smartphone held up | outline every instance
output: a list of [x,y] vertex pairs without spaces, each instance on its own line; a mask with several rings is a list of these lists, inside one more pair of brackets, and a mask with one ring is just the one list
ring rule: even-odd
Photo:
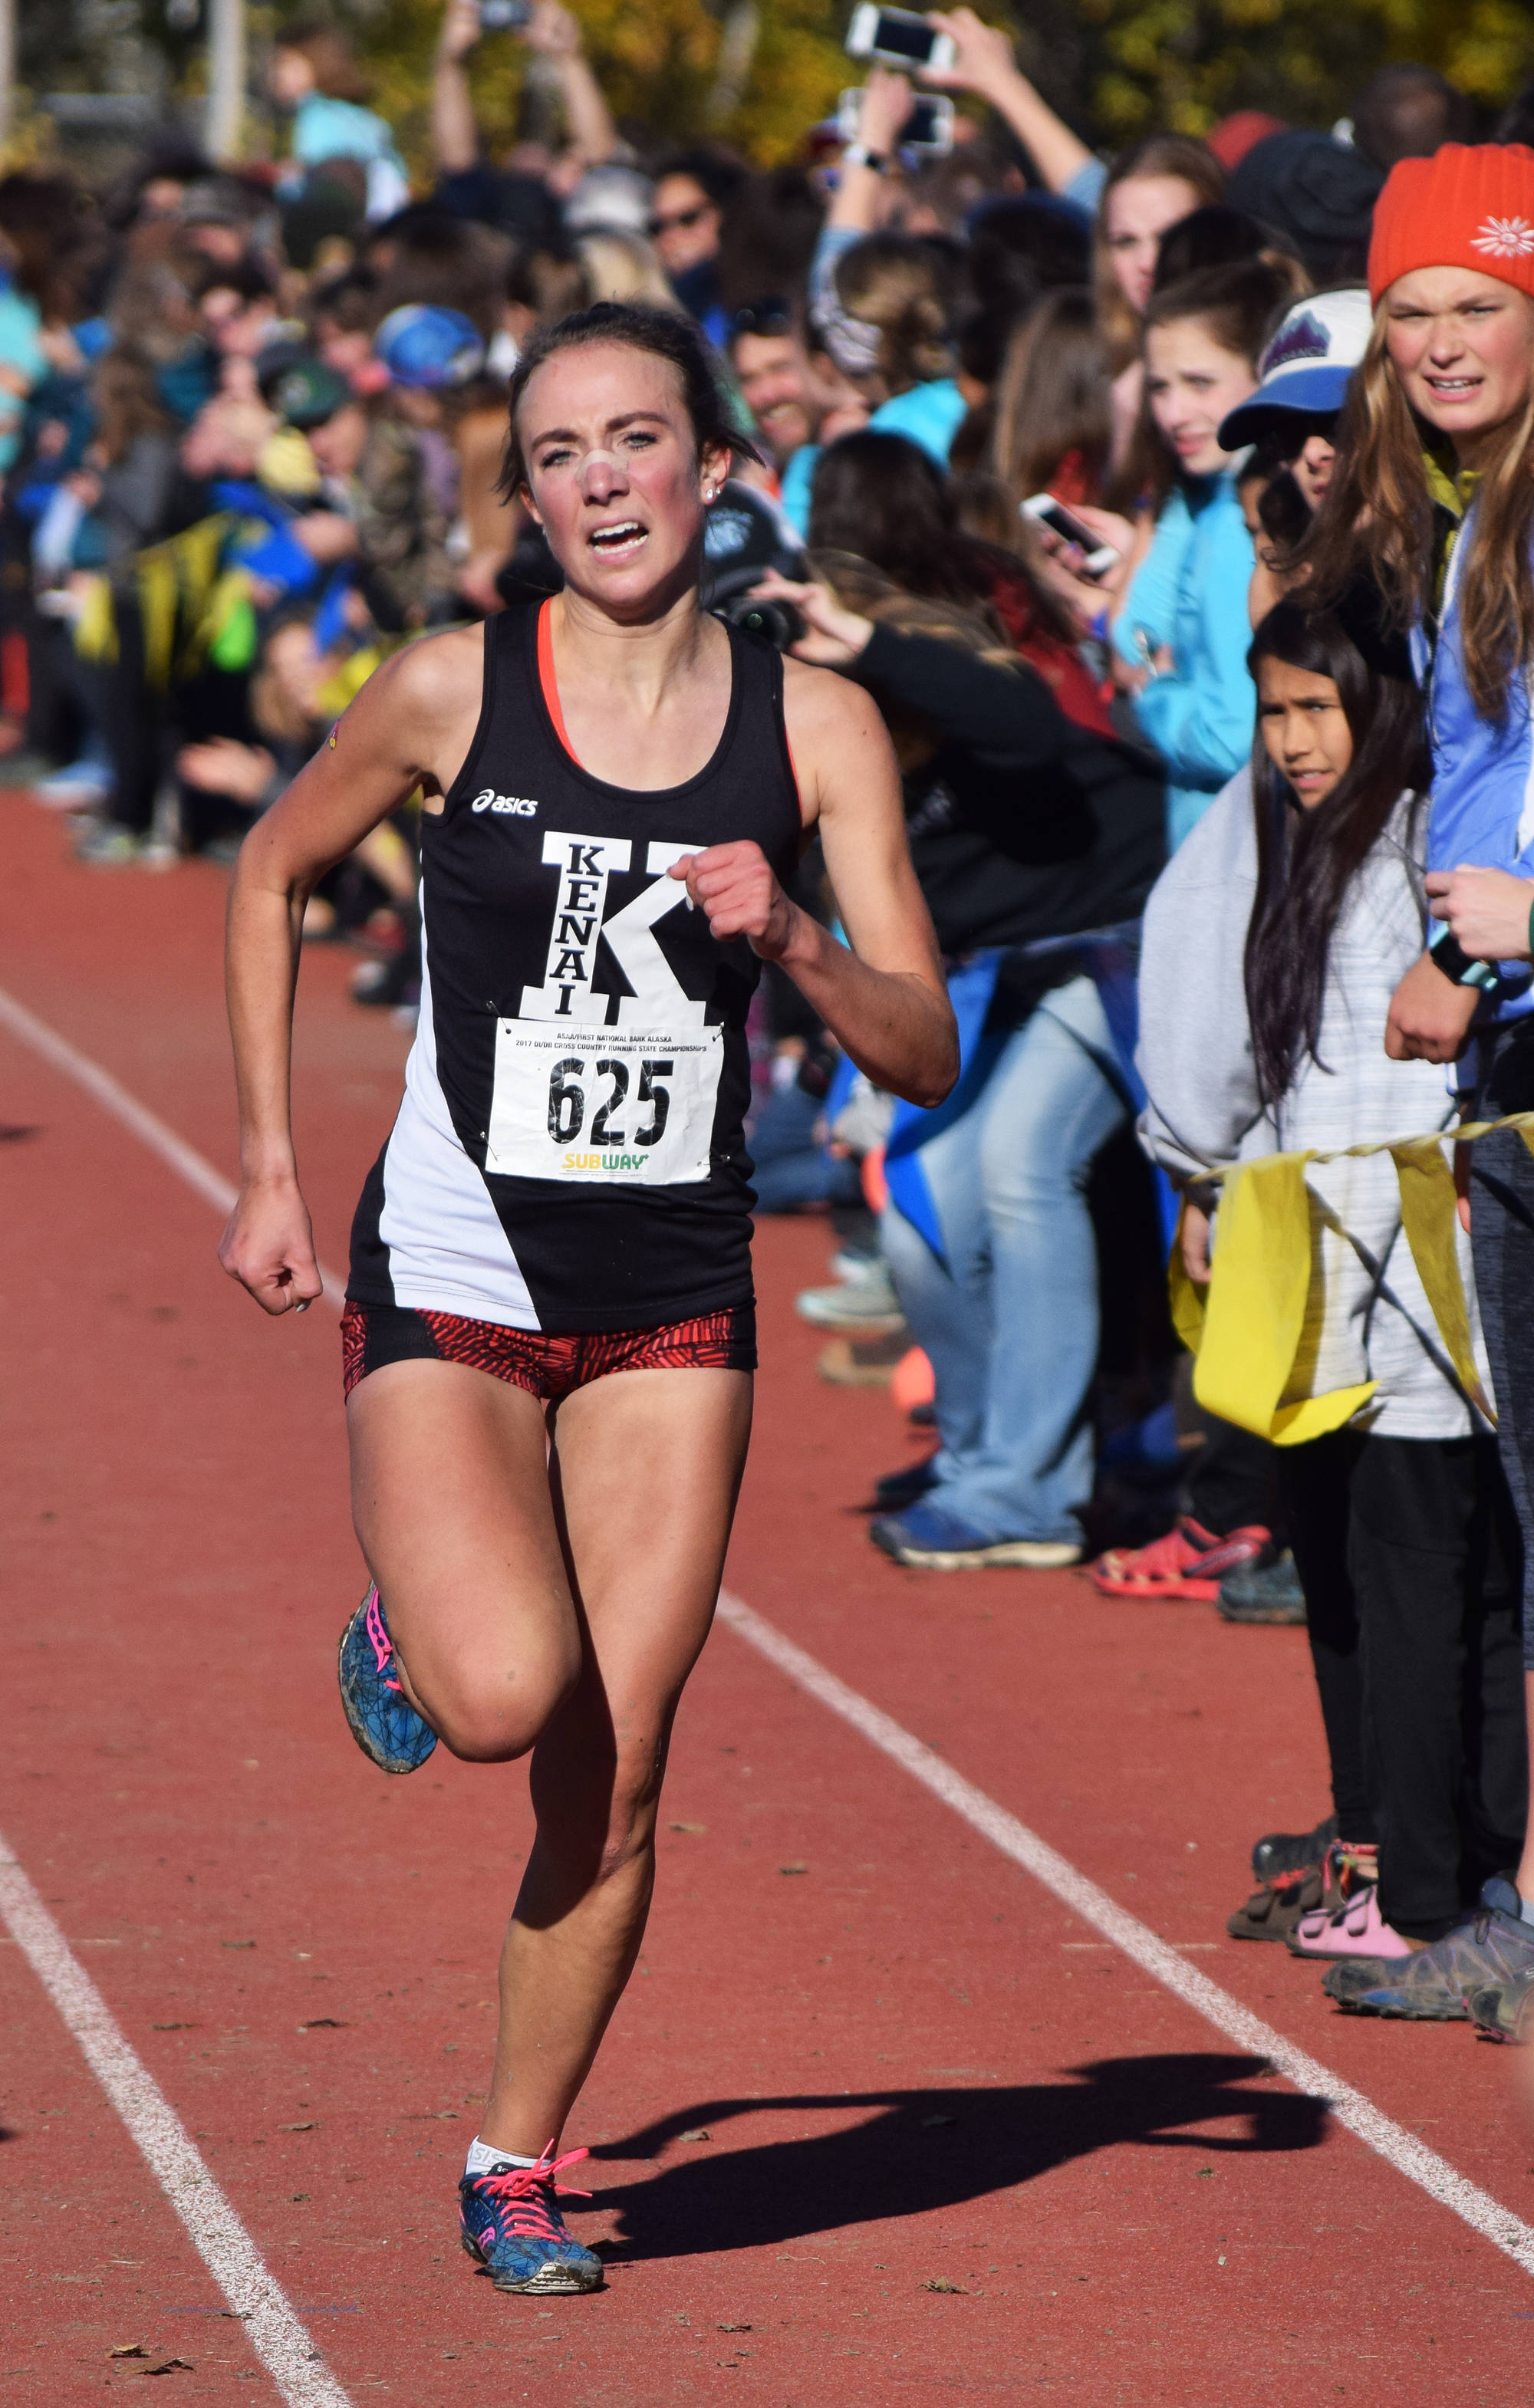
[[936,69],[942,72],[953,66],[956,55],[953,38],[933,27],[925,17],[907,10],[876,5],[876,0],[860,0],[853,12],[845,43],[846,53],[855,58],[871,59],[910,70]]
[[[898,134],[898,148],[926,156],[944,156],[953,148],[953,107],[947,95],[918,95],[913,101],[910,113]],[[858,140],[863,88],[845,89],[839,97],[837,134],[845,144]]]
[[1083,574],[1095,579],[1104,576],[1119,562],[1120,555],[1115,546],[1100,541],[1087,526],[1046,491],[1028,497],[1019,506],[1022,518],[1047,528],[1062,541],[1075,547],[1083,554]]

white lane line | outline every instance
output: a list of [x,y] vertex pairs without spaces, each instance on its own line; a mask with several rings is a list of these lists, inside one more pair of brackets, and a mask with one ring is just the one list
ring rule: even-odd
[[1534,2275],[1534,2229],[1303,2050],[1253,2014],[1122,1907],[1049,1844],[870,1701],[851,1688],[740,1600],[722,1592],[719,1618],[801,1689],[854,1729],[1173,1994],[1244,2051],[1265,2058],[1303,2092],[1326,2103],[1339,2122],[1399,2172]]
[[0,1914],[181,2221],[199,2254],[289,2408],[349,2408],[349,2396],[323,2362],[319,2352],[161,2089],[128,2041],[4,1838],[0,1836]]
[[[722,1592],[718,1611],[722,1621],[821,1704],[843,1720],[1202,2017],[1246,2052],[1265,2057],[1301,2091],[1326,2102],[1337,2120],[1408,2178],[1534,2275],[1534,2230],[1346,2083],[1210,1980],[1033,1832],[888,1715],[842,1682],[740,1600]],[[0,1022],[78,1081],[218,1209],[227,1211],[235,1194],[208,1163],[101,1069],[0,990]]]
[[[4,990],[0,988],[0,1025],[87,1092],[107,1112],[115,1117],[220,1213],[227,1218],[237,1200],[237,1189],[161,1118],[141,1103],[108,1071],[64,1039]],[[325,1300],[338,1311],[344,1302],[345,1283],[321,1265]]]

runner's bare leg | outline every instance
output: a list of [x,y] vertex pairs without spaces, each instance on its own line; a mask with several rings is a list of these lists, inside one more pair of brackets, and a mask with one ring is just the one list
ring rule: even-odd
[[[540,1698],[551,1701],[531,1765],[538,1833],[502,1956],[500,2034],[481,2138],[513,2154],[534,2157],[559,2135],[638,1954],[652,1885],[655,1816],[675,1705],[709,1631],[749,1435],[752,1383],[744,1372],[690,1369],[620,1371],[574,1393],[557,1411],[552,1499],[542,1463],[542,1415],[531,1397],[461,1366],[388,1366],[413,1374],[462,1373],[450,1406],[434,1378],[432,1462],[411,1461],[424,1421],[407,1400],[417,1380],[397,1383],[394,1403],[382,1398],[380,1371],[352,1392],[357,1524],[413,1697],[457,1753],[509,1754]],[[569,1641],[583,1641],[572,1687],[560,1681]],[[566,1538],[569,1582],[557,1557],[560,1523]],[[489,1394],[458,1402],[464,1380]]]

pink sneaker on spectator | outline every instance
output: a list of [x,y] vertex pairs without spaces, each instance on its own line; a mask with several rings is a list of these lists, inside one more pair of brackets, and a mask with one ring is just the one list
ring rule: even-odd
[[1291,1952],[1301,1956],[1330,1959],[1351,1956],[1389,1961],[1403,1958],[1413,1953],[1411,1943],[1384,1921],[1379,1910],[1377,1885],[1369,1881],[1344,1906],[1334,1910],[1319,1909],[1301,1917],[1286,1941]]

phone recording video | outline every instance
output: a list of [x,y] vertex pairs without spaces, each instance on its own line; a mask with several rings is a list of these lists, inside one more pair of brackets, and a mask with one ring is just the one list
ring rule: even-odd
[[906,10],[874,5],[874,0],[861,0],[853,9],[845,43],[846,53],[855,58],[873,58],[897,66],[944,70],[952,66],[956,56],[953,38],[931,26],[925,17]]
[[[897,137],[899,148],[930,156],[946,155],[953,147],[953,107],[947,95],[923,95],[916,98],[910,113]],[[848,144],[857,140],[863,88],[850,88],[839,94],[837,127],[840,140]]]
[[1119,561],[1120,554],[1114,546],[1099,541],[1091,530],[1046,491],[1033,495],[1020,505],[1020,516],[1048,528],[1060,538],[1084,553],[1083,569],[1087,577],[1101,578]]

